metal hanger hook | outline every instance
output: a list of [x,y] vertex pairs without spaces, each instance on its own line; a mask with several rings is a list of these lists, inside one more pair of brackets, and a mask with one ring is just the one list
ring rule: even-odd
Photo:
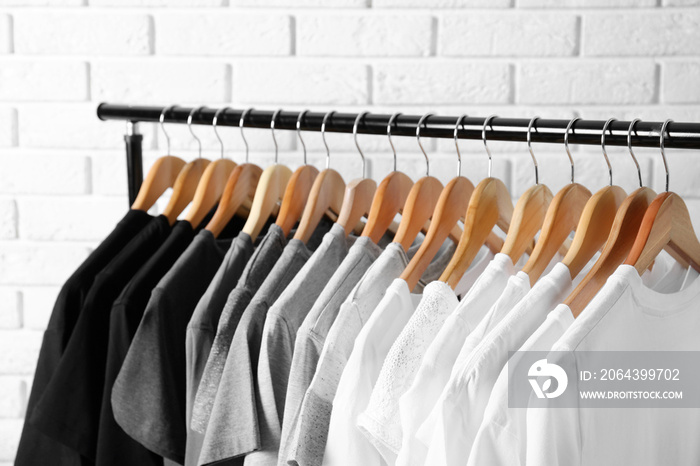
[[[605,143],[606,132],[611,122],[616,121],[616,118],[609,118],[605,123],[602,130],[601,137],[601,144],[602,152],[606,161],[608,167],[609,173],[609,183],[611,187],[613,184],[613,180],[612,167],[606,150]],[[611,133],[612,135],[612,130]]]
[[249,148],[247,140],[244,133],[244,129],[245,119],[248,113],[254,109],[252,108],[248,108],[242,112],[241,116],[239,120],[239,124],[240,134],[245,146],[245,160],[247,164],[249,160]]
[[226,110],[230,110],[230,107],[223,107],[215,112],[212,122],[213,129],[217,138],[220,143],[221,150],[221,154],[220,158],[224,159],[224,145],[223,141],[218,132],[217,126],[219,114],[220,114],[226,111]]
[[302,145],[303,151],[303,164],[307,166],[307,153],[305,144],[301,135],[301,124],[304,117],[308,110],[304,110],[298,114],[296,124],[296,128],[297,136]]
[[482,127],[482,140],[489,160],[488,165],[488,177],[491,178],[492,174],[492,155],[489,148],[487,144],[486,131],[486,126],[490,126],[492,131],[493,127],[489,125],[491,121],[498,116],[493,114],[486,118]]
[[190,132],[192,136],[197,142],[199,150],[199,154],[198,157],[201,158],[202,154],[202,146],[201,141],[196,135],[192,129],[192,121],[194,114],[206,108],[206,107],[202,106],[194,109],[189,113],[187,121],[187,125]]
[[462,166],[461,153],[459,148],[458,139],[458,133],[459,127],[464,118],[468,116],[465,114],[461,114],[463,115],[459,116],[455,125],[453,133],[455,146],[456,148],[458,162],[457,167],[458,168],[457,173],[457,177],[461,176],[461,170]]
[[275,134],[275,126],[276,120],[279,114],[280,112],[281,114],[282,109],[277,109],[273,114],[271,120],[270,127],[272,135],[274,146],[275,144],[275,164],[279,163],[278,162],[278,145]]
[[394,113],[390,118],[387,124],[387,135],[393,154],[393,171],[397,171],[397,154],[391,138],[391,132],[392,126],[397,117],[401,115],[401,113]]
[[366,160],[358,142],[357,136],[358,128],[360,122],[369,112],[365,111],[357,115],[353,125],[353,137],[355,145],[360,155],[362,162],[362,179],[367,178],[366,171]]
[[328,145],[326,141],[325,134],[326,124],[329,118],[331,118],[335,111],[329,111],[324,117],[322,121],[321,130],[321,134],[324,145],[326,149],[326,169],[330,169],[330,150]]
[[569,147],[569,138],[570,130],[573,134],[574,130],[573,128],[575,123],[581,118],[575,117],[571,119],[566,128],[564,136],[564,143],[566,152],[570,161],[571,167],[571,184],[575,183],[574,182],[574,177],[575,173],[574,160]]
[[667,132],[667,127],[669,123],[674,121],[668,118],[662,125],[660,133],[660,150],[662,157],[666,174],[665,192],[669,192],[669,181],[670,177],[669,174],[669,170],[665,153],[665,135]]
[[170,155],[171,151],[170,138],[164,127],[164,121],[166,113],[171,111],[179,105],[172,105],[172,106],[164,108],[161,112],[159,119],[160,128],[164,135],[166,139],[167,149],[167,155]]
[[628,149],[631,156],[635,164],[638,174],[639,183],[640,189],[643,185],[641,171],[641,169],[637,159],[633,151],[632,146],[632,132],[637,122],[642,121],[637,118],[632,120],[628,129],[627,140]]
[[534,165],[535,171],[535,184],[539,185],[538,163],[535,157],[534,152],[532,148],[531,139],[532,129],[534,128],[536,130],[535,124],[539,117],[535,115],[530,121],[528,125],[527,134],[527,145]]
[[425,158],[426,164],[426,176],[429,176],[429,171],[430,167],[429,158],[420,140],[420,131],[424,121],[433,114],[431,113],[425,113],[420,119],[417,125],[416,130],[416,138],[419,146]]

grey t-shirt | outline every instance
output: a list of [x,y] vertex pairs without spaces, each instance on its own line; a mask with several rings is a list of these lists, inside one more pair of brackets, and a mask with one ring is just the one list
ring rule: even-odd
[[186,330],[185,348],[186,360],[186,416],[187,440],[185,460],[185,466],[196,466],[203,441],[203,435],[191,429],[190,424],[195,395],[216,334],[216,330],[220,316],[229,294],[236,285],[244,269],[254,250],[254,246],[250,236],[244,232],[240,232],[233,241],[214,277],[197,304]]
[[[248,305],[240,319],[232,340],[212,408],[199,461],[203,465],[239,456],[259,449],[261,445],[256,406],[260,405],[257,369],[263,330],[268,310],[307,261],[320,242],[312,237],[307,246],[301,240],[291,239],[279,259]],[[326,233],[330,228],[332,223],[324,218],[313,234]]]
[[381,253],[382,249],[366,237],[360,237],[351,248],[348,254],[332,276],[315,302],[298,331],[296,339],[284,406],[284,415],[279,452],[278,464],[286,466],[289,449],[304,395],[315,373],[317,361],[327,334],[336,317],[342,303],[365,272]]
[[249,454],[245,460],[245,464],[276,464],[281,431],[287,385],[297,331],[315,301],[347,254],[354,237],[346,237],[342,226],[334,224],[329,232],[325,235],[321,244],[288,285],[268,311],[263,329],[259,359],[257,369],[258,394],[260,402],[257,409],[261,448]]
[[[315,372],[303,398],[292,436],[289,441],[286,459],[289,464],[321,465],[326,443],[333,399],[343,370],[352,351],[355,339],[394,279],[398,278],[417,249],[411,249],[408,256],[399,244],[391,243],[368,269],[340,307],[324,341],[318,342],[322,348]],[[422,277],[414,292],[420,293],[426,284],[438,278],[451,258],[455,249],[454,243],[448,239],[435,257]],[[315,338],[321,336],[314,333]]]
[[111,400],[115,420],[127,434],[155,453],[181,464],[184,462],[186,438],[185,413],[186,400],[185,349],[184,341],[187,325],[198,302],[220,265],[231,243],[230,239],[216,239],[208,230],[203,230],[195,238],[153,290],[137,330],[112,389]]
[[273,224],[256,249],[246,266],[236,286],[228,296],[218,323],[215,337],[202,374],[200,382],[195,395],[190,426],[192,430],[203,434],[206,430],[214,401],[233,336],[242,314],[284,250],[286,242],[283,231],[279,226]]

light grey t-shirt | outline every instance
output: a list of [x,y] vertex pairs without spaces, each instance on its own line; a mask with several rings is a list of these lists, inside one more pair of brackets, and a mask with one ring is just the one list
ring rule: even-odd
[[207,464],[239,456],[260,449],[261,441],[256,407],[261,405],[257,375],[257,371],[264,324],[269,309],[307,261],[320,242],[313,237],[328,232],[332,223],[324,218],[307,245],[296,239],[290,240],[279,259],[251,300],[241,317],[232,339],[212,408],[199,460],[199,464]]
[[342,226],[335,224],[325,236],[321,244],[268,311],[263,330],[257,373],[260,404],[257,406],[261,445],[261,449],[246,455],[245,464],[268,464],[274,466],[277,461],[288,380],[294,352],[297,331],[314,304],[317,298],[347,254],[349,249],[355,238],[346,236]]
[[286,244],[286,239],[281,228],[272,224],[247,264],[236,286],[230,293],[220,317],[212,347],[208,356],[195,397],[190,425],[190,429],[203,434],[206,430],[214,401],[233,336],[242,314],[282,253]]
[[[411,248],[407,256],[400,244],[391,243],[381,254],[352,289],[329,324],[319,325],[307,336],[308,345],[313,348],[314,368],[310,373],[311,378],[302,400],[292,433],[286,445],[286,460],[291,464],[320,465],[324,454],[333,399],[343,370],[352,351],[355,339],[394,279],[398,278],[417,249]],[[424,286],[439,277],[454,253],[455,244],[447,239],[413,291],[420,294]],[[301,339],[299,335],[297,340],[301,346]],[[324,334],[320,328],[327,329]]]
[[220,316],[229,294],[236,285],[247,263],[254,251],[254,246],[250,236],[244,232],[240,232],[232,243],[215,275],[197,305],[187,327],[185,344],[186,358],[186,413],[187,439],[185,461],[185,466],[196,466],[203,441],[203,435],[191,429],[190,424],[194,400],[215,336]]
[[382,248],[373,243],[368,237],[360,237],[350,249],[347,256],[332,276],[311,309],[298,331],[293,353],[293,357],[284,407],[284,420],[282,424],[282,434],[279,452],[278,464],[287,465],[287,455],[303,398],[316,370],[316,366],[325,338],[333,323],[342,304],[361,277],[382,252]]

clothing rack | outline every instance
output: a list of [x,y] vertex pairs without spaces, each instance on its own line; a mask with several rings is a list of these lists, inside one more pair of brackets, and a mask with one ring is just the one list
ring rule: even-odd
[[[97,116],[102,120],[127,120],[127,132],[125,136],[129,198],[130,204],[135,199],[143,178],[142,155],[142,136],[139,132],[138,122],[158,122],[165,109],[164,122],[186,124],[193,109],[188,107],[134,106],[118,104],[101,103],[97,108]],[[530,119],[496,117],[491,119],[487,131],[487,140],[526,142]],[[700,149],[700,123],[670,122],[667,127],[665,147],[679,149]],[[533,127],[531,137],[533,143],[564,144],[564,133],[571,120],[538,118]],[[602,130],[606,121],[578,119],[568,137],[569,144],[600,145]],[[424,120],[420,136],[431,138],[453,138],[457,116],[430,115]],[[631,145],[637,147],[659,147],[659,135],[663,122],[638,121],[631,136]],[[385,135],[391,115],[368,113],[360,121],[357,131],[363,134]],[[325,132],[352,133],[357,113],[336,113],[327,118]],[[610,125],[605,140],[607,146],[627,146],[630,121],[614,120]],[[394,119],[391,136],[415,136],[417,124],[423,116],[401,114]],[[465,117],[457,133],[459,139],[481,140],[485,117]],[[268,110],[251,110],[245,115],[245,128],[270,128],[274,111]],[[300,130],[320,132],[322,123],[328,112],[307,112],[300,123]],[[299,111],[280,111],[275,121],[275,129],[296,130]],[[237,127],[244,109],[230,109],[218,114],[217,126]],[[211,125],[218,108],[203,108],[193,113],[191,123],[199,125]]]

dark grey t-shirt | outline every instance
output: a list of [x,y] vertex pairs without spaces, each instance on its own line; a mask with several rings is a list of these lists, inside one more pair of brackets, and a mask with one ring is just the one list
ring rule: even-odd
[[212,408],[200,457],[200,464],[207,464],[239,456],[259,449],[261,445],[256,406],[260,406],[257,369],[264,324],[269,309],[307,261],[320,242],[320,238],[330,229],[332,223],[324,218],[316,229],[308,245],[299,240],[290,240],[279,259],[253,298],[241,317],[232,339]]
[[190,424],[195,395],[201,379],[204,368],[211,350],[220,316],[229,294],[235,287],[247,263],[253,254],[254,246],[250,236],[241,231],[238,236],[234,239],[216,274],[197,304],[187,327],[185,344],[186,356],[186,416],[187,440],[185,462],[185,466],[196,466],[203,439],[203,435],[191,429]]
[[231,240],[217,240],[208,230],[202,230],[154,289],[113,388],[111,400],[115,419],[126,433],[153,452],[181,464],[184,462],[186,438],[185,409],[185,332],[195,307],[211,281],[229,248]]

